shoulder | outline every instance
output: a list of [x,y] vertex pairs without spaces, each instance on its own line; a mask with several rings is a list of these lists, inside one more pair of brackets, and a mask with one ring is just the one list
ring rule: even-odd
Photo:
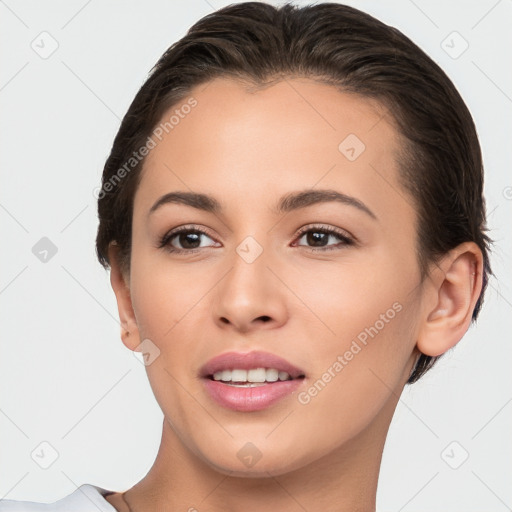
[[37,503],[37,502],[0,499],[0,512],[68,512],[71,510],[74,512],[116,512],[115,509],[103,496],[111,492],[101,487],[88,484],[83,484],[70,494],[57,501],[50,503]]

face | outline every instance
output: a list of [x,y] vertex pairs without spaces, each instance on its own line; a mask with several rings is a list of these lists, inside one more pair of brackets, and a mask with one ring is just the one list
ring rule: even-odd
[[145,343],[151,361],[146,368],[154,394],[172,430],[183,445],[217,471],[255,476],[268,471],[275,475],[298,469],[342,449],[379,424],[389,402],[395,402],[412,367],[423,294],[416,250],[416,214],[410,198],[399,183],[396,156],[401,142],[384,109],[365,99],[307,79],[289,79],[256,92],[227,79],[217,79],[190,92],[196,102],[192,108],[173,107],[162,119],[166,122],[177,108],[181,114],[148,155],[134,200],[130,286],[131,301],[141,341]]

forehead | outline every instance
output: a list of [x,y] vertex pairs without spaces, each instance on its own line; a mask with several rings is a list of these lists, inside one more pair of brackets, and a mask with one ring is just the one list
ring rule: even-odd
[[163,116],[161,126],[169,125],[146,159],[135,203],[146,209],[150,207],[149,201],[170,190],[191,190],[221,195],[228,201],[245,195],[247,201],[261,202],[262,198],[276,197],[295,189],[331,187],[353,195],[363,195],[369,203],[381,202],[380,209],[410,209],[410,202],[399,184],[396,157],[400,147],[400,139],[389,113],[379,102],[358,95],[341,92],[333,86],[309,79],[284,79],[263,88],[224,78],[219,78],[191,89],[188,96],[174,106]]

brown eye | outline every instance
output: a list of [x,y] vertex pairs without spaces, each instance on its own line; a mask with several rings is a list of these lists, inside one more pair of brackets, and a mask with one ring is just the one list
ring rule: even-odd
[[[174,230],[164,235],[160,241],[158,247],[160,248],[164,248],[170,252],[179,252],[183,253],[196,251],[206,247],[212,247],[217,243],[205,232],[197,228],[193,229],[184,227],[177,230]],[[208,243],[208,239],[213,242],[214,243]]]
[[[340,248],[349,245],[353,245],[353,240],[343,233],[330,228],[308,228],[310,229],[305,229],[300,233],[297,245],[314,248],[318,248],[322,250],[330,250]],[[302,241],[306,243],[299,243]]]
[[202,234],[197,232],[182,232],[172,237],[171,241],[172,239],[182,246],[178,248],[189,249],[197,248],[200,246]]
[[327,245],[330,236],[330,234],[318,231],[308,231],[302,238],[306,237],[307,244],[317,247],[322,247]]

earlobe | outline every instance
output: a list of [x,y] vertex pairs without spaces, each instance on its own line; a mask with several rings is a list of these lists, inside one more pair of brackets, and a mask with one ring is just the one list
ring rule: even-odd
[[425,303],[424,319],[418,336],[417,347],[423,354],[430,356],[439,356],[457,344],[466,332],[470,325],[474,309],[482,288],[483,257],[480,248],[473,242],[465,242],[452,250],[440,261],[431,274],[427,292],[429,296]]
[[128,276],[123,275],[119,260],[119,248],[115,243],[111,243],[108,250],[110,265],[110,281],[115,294],[117,303],[121,329],[121,339],[126,347],[134,351],[140,344],[140,336],[132,304],[129,284],[128,281]]

